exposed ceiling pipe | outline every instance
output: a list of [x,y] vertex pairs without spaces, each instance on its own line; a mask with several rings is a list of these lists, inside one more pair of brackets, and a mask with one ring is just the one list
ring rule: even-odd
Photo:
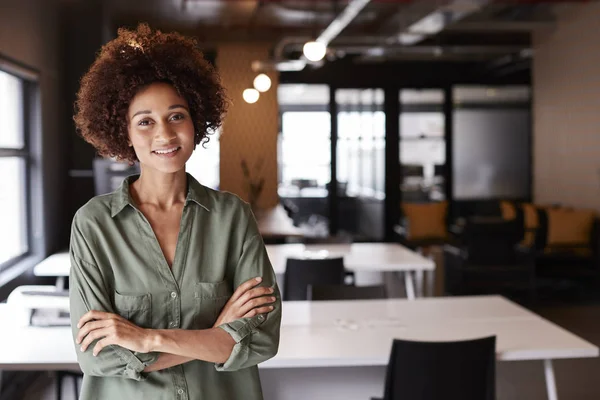
[[413,45],[425,39],[426,37],[434,35],[440,32],[450,25],[480,10],[493,1],[491,0],[451,0],[436,10],[427,15],[392,37],[388,38],[387,43],[398,43],[406,45]]
[[[308,61],[304,56],[299,60],[284,61],[282,56],[285,45],[293,43],[297,43],[301,40],[302,44],[303,43],[313,38],[283,38],[280,42],[276,44],[274,54],[273,61],[269,62],[261,61],[256,61],[252,63],[252,68],[255,72],[267,69],[276,69],[280,71],[300,71],[305,67]],[[326,46],[345,29],[360,12],[371,0],[351,0],[345,8],[325,29],[319,36],[316,41],[324,43]]]

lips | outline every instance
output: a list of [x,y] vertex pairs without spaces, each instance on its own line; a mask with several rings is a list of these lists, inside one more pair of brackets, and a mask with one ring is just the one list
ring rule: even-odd
[[171,148],[153,150],[152,153],[160,157],[172,157],[178,153],[180,151],[181,147],[177,146],[175,147],[169,147]]

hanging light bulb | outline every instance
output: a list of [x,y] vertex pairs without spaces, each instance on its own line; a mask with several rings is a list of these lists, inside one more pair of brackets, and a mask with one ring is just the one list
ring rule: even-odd
[[243,91],[243,98],[247,103],[252,104],[259,100],[259,93],[256,89],[252,88],[248,88]]
[[326,52],[326,46],[324,43],[316,41],[310,41],[305,43],[303,47],[303,53],[305,57],[309,60],[314,62],[319,61],[325,56]]
[[271,80],[266,74],[262,73],[257,76],[256,77],[253,82],[254,88],[260,92],[265,92],[269,90],[271,86]]

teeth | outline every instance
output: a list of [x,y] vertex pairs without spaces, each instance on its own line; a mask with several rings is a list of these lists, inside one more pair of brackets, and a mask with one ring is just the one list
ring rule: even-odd
[[179,149],[178,147],[171,149],[162,151],[158,150],[154,151],[155,153],[160,154],[168,154],[173,152]]

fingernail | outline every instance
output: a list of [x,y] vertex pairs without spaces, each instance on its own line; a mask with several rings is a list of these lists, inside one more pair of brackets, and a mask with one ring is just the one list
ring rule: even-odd
[[263,281],[262,280],[262,278],[260,277],[256,277],[258,278],[255,278],[257,282]]
[[274,289],[273,288],[269,288],[269,293],[273,293],[274,291]]
[[98,355],[95,353],[93,353],[93,356],[96,357]]
[[277,299],[275,297],[271,297],[270,299],[271,301],[275,301]]
[[82,346],[80,347],[80,351],[82,351],[83,353],[84,350]]
[[273,310],[274,307],[272,306],[267,307],[271,310]]
[[76,339],[76,343],[79,344],[80,344],[80,339]]

